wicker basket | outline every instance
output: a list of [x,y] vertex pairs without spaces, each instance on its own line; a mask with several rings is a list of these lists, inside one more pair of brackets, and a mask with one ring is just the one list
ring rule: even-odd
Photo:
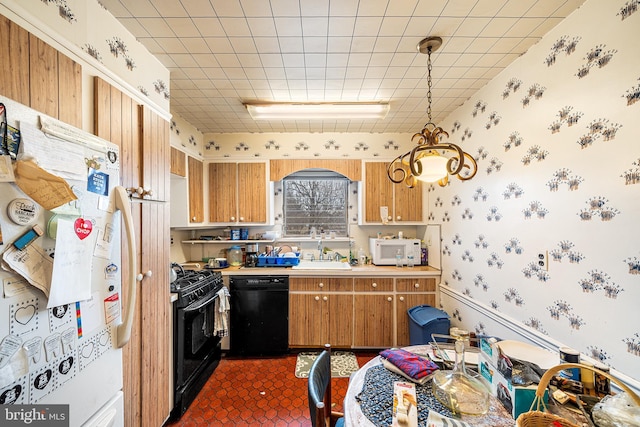
[[564,363],[551,368],[545,372],[539,383],[534,400],[529,411],[519,415],[516,421],[516,427],[547,427],[551,426],[570,427],[579,427],[574,423],[556,415],[546,412],[547,409],[543,399],[545,391],[553,375],[564,369],[573,368],[589,369],[600,375],[604,376],[615,383],[623,390],[640,406],[640,397],[632,390],[618,379],[605,372],[596,369],[591,366],[583,365],[575,363]]

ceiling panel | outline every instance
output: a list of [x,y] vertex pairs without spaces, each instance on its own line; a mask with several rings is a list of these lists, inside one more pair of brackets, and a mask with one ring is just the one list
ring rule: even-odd
[[[437,35],[443,38],[443,45],[432,54],[433,70],[433,119],[437,123],[533,45],[546,33],[582,4],[584,0],[312,0],[101,0],[102,4],[171,71],[171,110],[204,132],[290,132],[301,131],[414,132],[424,125],[427,105],[427,57],[417,51],[416,46],[424,37]],[[283,102],[290,101],[381,101],[391,103],[391,112],[385,120],[375,122],[363,120],[319,121],[253,122],[242,103],[251,100]]]

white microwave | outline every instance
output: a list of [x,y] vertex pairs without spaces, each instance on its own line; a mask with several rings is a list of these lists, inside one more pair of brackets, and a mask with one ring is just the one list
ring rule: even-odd
[[396,256],[399,249],[401,254],[403,264],[406,265],[407,261],[407,254],[413,253],[414,261],[418,266],[420,264],[421,244],[420,239],[384,239],[370,238],[369,244],[369,248],[373,264],[378,265],[396,265]]

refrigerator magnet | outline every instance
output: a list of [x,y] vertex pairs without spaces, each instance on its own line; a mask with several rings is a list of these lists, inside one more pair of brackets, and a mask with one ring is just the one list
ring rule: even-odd
[[89,172],[87,186],[87,191],[104,196],[108,196],[109,179],[109,175],[103,172],[98,171],[94,169],[90,169]]
[[23,344],[23,348],[25,349],[30,365],[38,363],[41,357],[42,337],[37,336],[27,341]]
[[111,263],[105,267],[105,279],[109,280],[110,279],[116,279],[117,277],[118,271],[118,267],[115,263]]
[[119,294],[115,293],[107,297],[104,301],[105,317],[105,323],[108,324],[120,317],[120,311]]
[[32,200],[24,198],[16,198],[9,202],[7,209],[7,213],[10,220],[19,225],[28,225],[35,221],[38,217],[39,209],[38,205]]

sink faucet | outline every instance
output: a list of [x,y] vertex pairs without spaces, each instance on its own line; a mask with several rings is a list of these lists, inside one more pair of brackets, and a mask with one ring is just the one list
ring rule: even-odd
[[319,239],[318,242],[319,259],[320,261],[324,260],[324,257],[322,243],[322,239]]

